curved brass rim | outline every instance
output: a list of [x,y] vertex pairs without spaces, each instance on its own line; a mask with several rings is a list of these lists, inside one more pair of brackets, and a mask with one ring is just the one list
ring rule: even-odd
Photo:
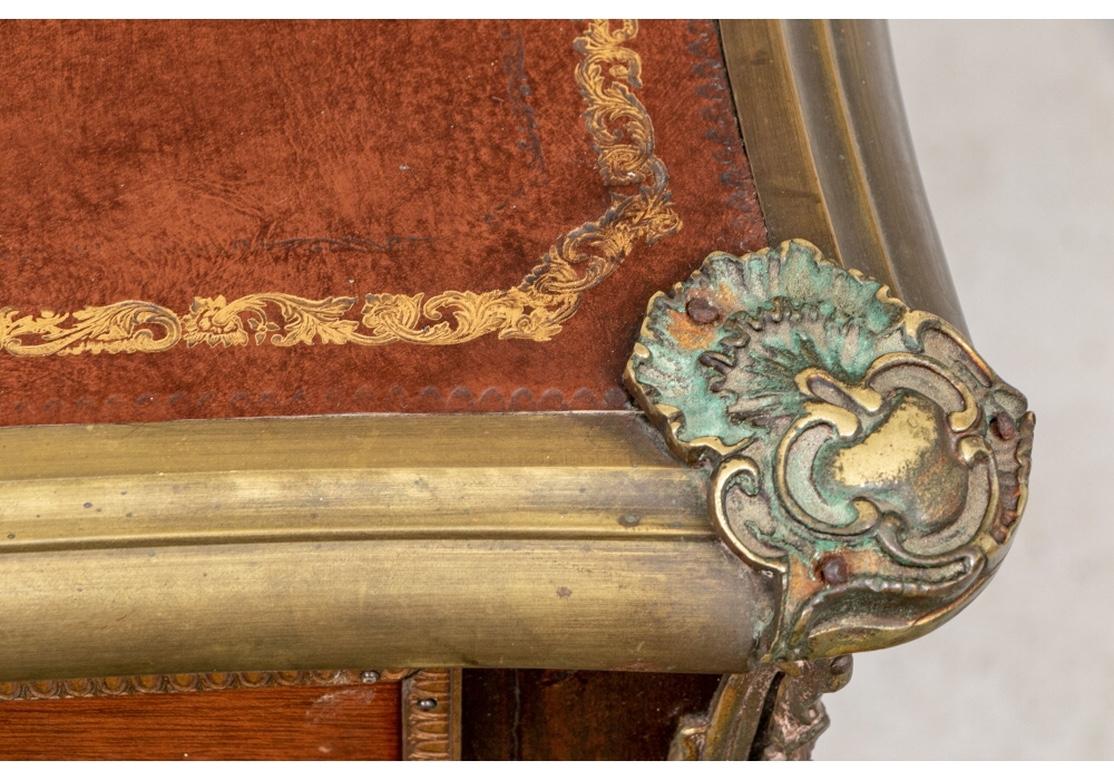
[[885,21],[724,20],[720,22],[725,58],[743,138],[769,232],[769,245],[800,236],[817,245],[825,255],[841,262],[852,259],[862,271],[885,284],[912,308],[933,312],[965,332],[964,319],[920,177],[904,111]]

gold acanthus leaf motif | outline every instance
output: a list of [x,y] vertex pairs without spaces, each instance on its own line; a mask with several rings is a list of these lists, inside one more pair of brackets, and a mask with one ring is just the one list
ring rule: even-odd
[[38,317],[31,315],[17,316],[17,311],[9,307],[0,308],[0,347],[14,356],[35,357],[59,354],[65,355],[84,353],[159,352],[174,346],[182,338],[182,328],[178,315],[166,308],[144,301],[124,301],[106,306],[89,306],[72,313],[57,314],[44,309]]
[[574,75],[586,104],[584,123],[596,149],[599,174],[613,197],[605,214],[561,236],[515,288],[482,292],[452,290],[434,294],[373,293],[365,295],[362,309],[354,313],[357,298],[341,296],[312,299],[279,292],[256,293],[228,301],[222,296],[196,298],[184,316],[154,303],[134,301],[87,307],[72,313],[42,312],[38,315],[21,315],[12,307],[0,308],[0,349],[16,356],[31,356],[164,351],[182,342],[189,346],[230,347],[268,344],[281,347],[317,344],[372,346],[398,342],[440,346],[464,343],[493,333],[500,339],[550,340],[578,310],[582,294],[613,273],[639,243],[650,244],[680,229],[682,222],[672,206],[666,167],[655,153],[653,123],[634,91],[641,87],[641,59],[627,44],[637,36],[637,22],[627,20],[617,26],[597,19],[573,43],[581,58]]

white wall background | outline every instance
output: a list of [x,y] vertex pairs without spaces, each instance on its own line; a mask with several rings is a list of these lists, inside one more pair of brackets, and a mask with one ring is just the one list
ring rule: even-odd
[[1114,22],[893,22],[891,34],[908,117],[931,205],[976,347],[1004,378],[1026,393],[1037,416],[1030,503],[1009,557],[986,592],[948,625],[908,646],[857,656],[854,678],[846,690],[825,698],[834,723],[816,751],[817,759],[1032,759],[1065,758],[1114,759],[1114,383]]

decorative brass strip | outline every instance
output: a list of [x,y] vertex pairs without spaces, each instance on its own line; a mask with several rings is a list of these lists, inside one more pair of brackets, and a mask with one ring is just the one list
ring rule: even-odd
[[460,669],[423,669],[403,682],[403,760],[459,760],[461,756],[461,707],[462,675]]
[[918,171],[904,112],[885,21],[723,20],[720,24],[726,64],[745,145],[772,245],[796,237],[806,238],[839,263],[853,262],[861,270],[884,283],[912,307],[933,312],[965,332],[964,319]]
[[337,686],[360,685],[400,681],[415,672],[408,669],[385,669],[364,671],[346,670],[291,671],[131,675],[127,676],[79,678],[14,682],[0,682],[0,701],[56,699],[167,693],[189,693],[243,689],[292,686]]
[[482,292],[449,290],[435,295],[382,293],[366,294],[358,317],[347,316],[358,299],[341,295],[315,300],[281,292],[262,292],[227,301],[224,296],[194,298],[189,312],[183,315],[152,302],[134,300],[58,313],[45,309],[38,314],[22,314],[11,307],[0,307],[0,349],[19,357],[80,354],[158,352],[179,345],[244,346],[252,342],[283,347],[317,344],[373,346],[396,342],[439,346],[463,343],[494,332],[501,339],[550,340],[577,310],[583,294],[614,272],[639,242],[649,244],[680,229],[681,221],[671,205],[666,166],[655,154],[653,122],[634,91],[641,87],[641,59],[627,44],[637,36],[637,22],[625,20],[619,27],[597,19],[573,43],[581,58],[574,75],[587,106],[583,120],[596,149],[599,174],[613,196],[605,214],[562,235],[515,288]]

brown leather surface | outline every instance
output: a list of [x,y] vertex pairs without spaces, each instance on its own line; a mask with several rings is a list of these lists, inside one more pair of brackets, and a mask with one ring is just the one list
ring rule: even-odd
[[292,759],[394,760],[401,757],[400,691],[397,682],[372,685],[333,687],[302,686],[203,692],[0,702],[0,760],[44,759],[61,760]]
[[[0,306],[36,314],[139,298],[188,313],[193,298],[277,291],[312,298],[382,292],[504,289],[515,286],[558,236],[604,213],[610,195],[600,178],[574,75],[581,22],[208,22],[4,23],[0,70]],[[492,334],[462,345],[176,347],[160,353],[17,357],[0,352],[0,424],[135,421],[183,418],[391,411],[473,411],[617,408],[627,403],[618,379],[649,295],[682,279],[711,250],[743,251],[765,245],[765,231],[734,117],[714,22],[649,21],[630,45],[641,57],[643,86],[637,91],[652,119],[682,230],[652,246],[638,245],[622,267],[583,297],[580,309],[549,342],[498,339]]]

